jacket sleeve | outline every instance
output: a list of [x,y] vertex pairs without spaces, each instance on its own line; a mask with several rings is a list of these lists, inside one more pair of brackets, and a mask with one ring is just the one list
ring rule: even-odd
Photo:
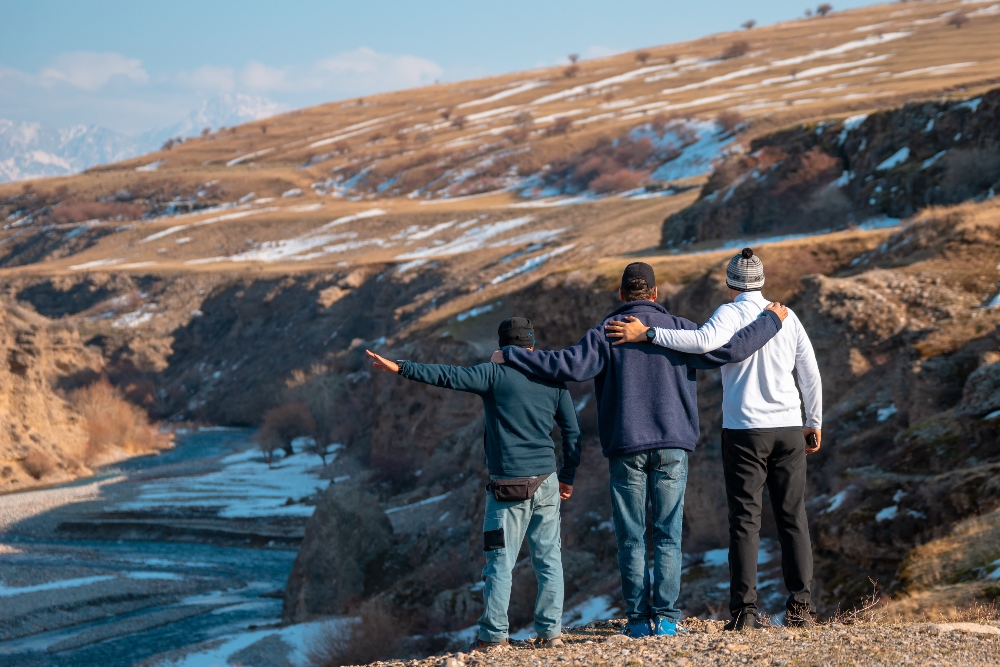
[[479,364],[468,368],[457,366],[430,364],[422,364],[404,360],[400,366],[399,375],[408,379],[444,388],[480,394],[484,394],[489,391],[495,379],[498,364],[492,363]]
[[503,347],[504,362],[521,371],[545,379],[558,382],[590,380],[600,374],[606,366],[608,355],[608,345],[604,337],[603,324],[589,330],[579,343],[566,349],[553,351],[534,351],[513,346]]
[[655,334],[654,344],[682,352],[698,354],[712,351],[728,343],[739,327],[739,323],[732,309],[725,304],[719,308],[715,312],[707,322],[695,331],[679,329],[654,328]]
[[560,391],[560,399],[555,419],[560,429],[562,442],[562,465],[558,473],[558,481],[565,484],[573,485],[577,468],[580,464],[582,445],[582,436],[573,402],[568,389],[564,388]]
[[[796,347],[795,372],[802,395],[805,414],[805,426],[818,429],[822,427],[822,385],[821,378],[813,347],[807,334],[799,321],[796,321],[797,338]],[[790,313],[789,317],[794,316]]]
[[698,355],[688,355],[688,366],[697,369],[711,369],[720,367],[729,363],[739,363],[750,357],[774,337],[781,330],[782,324],[780,318],[772,311],[764,311],[761,316],[745,327],[736,332],[729,343],[714,351]]

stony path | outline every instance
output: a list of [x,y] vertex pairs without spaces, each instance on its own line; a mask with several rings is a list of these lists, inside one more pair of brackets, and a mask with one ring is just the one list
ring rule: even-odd
[[623,667],[642,667],[646,665],[696,666],[705,665],[746,665],[804,667],[909,665],[955,667],[995,667],[1000,664],[1000,623],[936,625],[930,624],[844,625],[834,623],[805,630],[795,630],[777,627],[737,634],[721,632],[722,622],[685,620],[690,632],[679,636],[633,640],[619,634],[624,621],[601,622],[563,633],[567,643],[563,649],[534,649],[529,642],[517,642],[509,649],[471,655],[462,654],[405,662],[375,663],[397,667],[450,667],[489,665],[497,667],[538,667],[545,665],[572,667],[587,665]]
[[13,493],[0,496],[0,533],[6,532],[9,528],[22,521],[45,513],[57,508],[81,502],[99,499],[102,487],[124,481],[124,475],[84,484]]

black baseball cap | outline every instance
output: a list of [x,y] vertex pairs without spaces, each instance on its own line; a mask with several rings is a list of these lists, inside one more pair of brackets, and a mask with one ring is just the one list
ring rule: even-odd
[[[645,284],[644,289],[650,289],[656,287],[655,276],[653,268],[648,264],[641,262],[635,262],[628,265],[623,272],[621,282],[621,288],[624,290],[637,289],[637,285],[629,285],[630,281],[642,280]],[[638,289],[643,289],[641,285]]]
[[520,317],[515,317],[504,320],[498,328],[499,347],[514,346],[527,348],[535,345],[533,326],[530,320]]

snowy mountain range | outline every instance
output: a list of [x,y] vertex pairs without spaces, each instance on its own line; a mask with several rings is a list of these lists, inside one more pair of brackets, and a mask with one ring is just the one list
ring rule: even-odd
[[267,99],[240,94],[224,94],[206,100],[185,118],[170,126],[150,130],[135,137],[97,126],[78,125],[67,128],[53,128],[38,122],[0,120],[0,182],[7,182],[72,174],[96,165],[120,161],[158,149],[168,138],[196,136],[205,128],[217,129],[266,118],[288,110],[288,106]]

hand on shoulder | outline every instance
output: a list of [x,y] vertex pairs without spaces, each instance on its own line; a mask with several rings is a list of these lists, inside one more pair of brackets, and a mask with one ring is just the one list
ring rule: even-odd
[[773,311],[779,318],[783,322],[787,318],[788,314],[788,310],[785,306],[778,302],[772,302],[764,309],[766,310]]

